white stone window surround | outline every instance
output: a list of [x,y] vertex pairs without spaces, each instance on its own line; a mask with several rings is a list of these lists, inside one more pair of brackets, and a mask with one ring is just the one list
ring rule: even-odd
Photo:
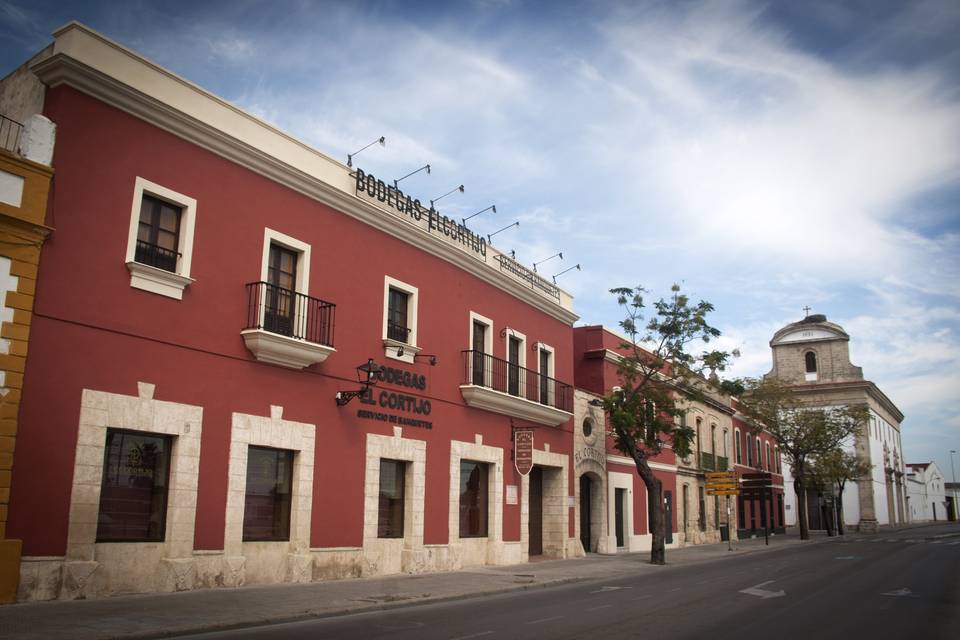
[[[526,368],[527,359],[526,350],[527,340],[526,335],[508,326],[504,330],[504,360],[509,362],[510,350],[510,338],[515,337],[520,341],[519,356],[519,363],[516,363],[522,368]],[[521,389],[524,387],[521,381]]]
[[611,471],[607,471],[607,487],[608,521],[607,525],[608,537],[607,549],[611,553],[615,553],[618,548],[616,542],[616,489],[626,489],[624,504],[623,516],[624,536],[624,547],[628,552],[636,549],[634,519],[633,474]]
[[[474,443],[451,440],[450,465],[450,483],[448,533],[450,543],[470,547],[470,551],[464,551],[463,558],[467,564],[497,564],[502,540],[503,496],[503,448],[482,445],[482,435],[476,434]],[[488,464],[488,525],[486,537],[461,538],[459,530],[460,496],[460,468],[462,460],[469,460]]]
[[[816,381],[818,378],[818,374],[820,363],[819,355],[815,349],[808,348],[804,350],[802,355],[803,357],[805,381]],[[810,372],[806,371],[806,362],[808,354],[813,354],[814,360],[813,362],[814,366],[814,371]]]
[[311,257],[311,245],[269,228],[264,228],[264,240],[261,264],[260,282],[268,282],[270,246],[276,245],[298,253],[295,292],[309,296],[309,284]]
[[[131,287],[180,300],[186,287],[195,280],[190,277],[197,210],[197,203],[195,199],[138,176],[135,180],[125,260],[127,267],[131,274]],[[135,257],[138,231],[142,201],[145,194],[153,196],[181,208],[180,227],[177,251],[181,254],[177,261],[177,271],[172,272],[136,262]]]
[[[224,545],[224,553],[228,561],[239,567],[239,587],[251,573],[251,556],[264,560],[253,572],[254,582],[309,582],[312,578],[312,559],[309,553],[316,426],[312,424],[290,421],[282,419],[283,407],[270,405],[270,417],[233,412],[231,422],[231,435]],[[294,451],[292,492],[290,514],[290,541],[260,542],[244,542],[242,538],[246,491],[248,450],[251,445]]]
[[[418,346],[418,305],[419,289],[414,286],[389,276],[385,274],[384,281],[382,336],[385,357],[413,364],[415,356],[422,350]],[[388,337],[389,293],[391,288],[404,292],[408,295],[407,316],[408,339],[406,343],[397,341]]]
[[[469,341],[467,349],[472,351],[474,347],[474,322],[478,322],[486,326],[487,329],[485,333],[483,350],[485,354],[493,356],[494,324],[491,319],[471,310],[469,313],[469,322],[468,331]],[[493,362],[485,362],[484,375],[484,386],[492,387],[492,378]],[[467,384],[472,384],[473,380],[472,373],[473,375],[472,367],[473,365],[472,360],[467,364],[470,368]]]
[[735,451],[735,464],[742,464],[742,454],[741,433],[740,429],[735,429],[734,433],[735,441],[734,445]]
[[[393,426],[393,436],[368,433],[366,445],[363,546],[365,553],[378,555],[380,570],[383,574],[421,572],[425,566],[423,542],[425,515],[425,475],[426,441],[403,437],[401,427]],[[404,477],[404,525],[403,538],[378,538],[380,471],[380,459],[391,459],[407,462]]]
[[[543,342],[536,342],[536,360],[537,370],[540,375],[544,375],[549,378],[547,391],[548,395],[548,404],[555,405],[555,396],[556,392],[554,378],[555,380],[555,363],[556,361],[555,348]],[[546,372],[540,370],[540,355],[541,351],[549,352],[548,367]],[[538,397],[540,393],[540,385],[537,386]]]
[[[169,591],[192,588],[192,581],[184,579],[193,563],[192,559],[202,426],[202,407],[153,399],[155,385],[139,381],[138,397],[83,389],[69,518],[67,550],[60,598],[95,597],[107,590]],[[167,502],[166,528],[163,543],[97,543],[96,538],[107,428],[113,428],[172,436]],[[106,586],[94,576],[101,565],[120,578]]]

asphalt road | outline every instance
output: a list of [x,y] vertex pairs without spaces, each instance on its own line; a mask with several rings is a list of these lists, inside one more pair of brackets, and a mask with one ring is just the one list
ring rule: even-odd
[[584,638],[707,638],[711,640],[758,638],[801,638],[808,640],[867,638],[960,638],[960,538],[955,527],[930,527],[872,536],[850,535],[840,539],[693,565],[661,568],[654,574],[444,603],[190,636],[196,639],[289,639],[362,638],[366,640],[451,640],[513,638],[549,639]]

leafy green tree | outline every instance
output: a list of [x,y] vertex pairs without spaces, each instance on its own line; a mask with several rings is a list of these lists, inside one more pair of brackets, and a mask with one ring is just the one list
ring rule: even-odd
[[871,472],[873,465],[867,461],[859,458],[853,454],[838,448],[821,455],[817,456],[813,463],[814,472],[820,484],[831,489],[831,493],[835,494],[834,505],[837,511],[836,521],[838,533],[844,535],[843,503],[842,498],[846,483],[858,480]]
[[692,354],[689,350],[692,343],[708,343],[720,335],[720,331],[708,324],[707,315],[715,309],[709,302],[701,301],[694,304],[673,284],[670,297],[654,302],[648,319],[644,295],[649,292],[640,287],[611,289],[626,316],[619,324],[629,340],[620,345],[623,357],[617,367],[622,388],[604,398],[603,404],[610,417],[610,425],[616,448],[634,460],[639,475],[647,490],[652,543],[650,564],[665,564],[665,513],[662,483],[653,473],[649,462],[669,444],[678,456],[684,457],[690,454],[694,431],[682,420],[687,400],[701,395],[708,382],[703,376],[705,370],[713,373],[724,369],[732,354],[715,350]]
[[743,381],[745,391],[741,398],[741,411],[749,417],[753,428],[758,432],[762,429],[771,434],[778,443],[781,455],[791,468],[798,505],[798,520],[802,540],[810,539],[807,515],[806,492],[812,485],[811,464],[818,456],[825,456],[841,447],[843,443],[863,429],[868,417],[867,408],[863,405],[855,405],[825,408],[807,406],[791,387],[774,380],[747,379]]

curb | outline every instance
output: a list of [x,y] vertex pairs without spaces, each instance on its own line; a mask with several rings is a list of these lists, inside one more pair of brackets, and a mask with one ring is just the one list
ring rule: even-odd
[[588,582],[590,578],[567,577],[548,580],[541,583],[506,586],[461,594],[419,597],[414,596],[393,602],[372,603],[355,607],[345,607],[321,612],[266,618],[258,618],[221,624],[210,624],[189,628],[147,633],[135,633],[105,636],[103,640],[155,640],[161,638],[172,638],[205,633],[218,632],[315,620],[380,611],[386,611],[423,605],[443,603],[515,592],[554,587],[580,582]]

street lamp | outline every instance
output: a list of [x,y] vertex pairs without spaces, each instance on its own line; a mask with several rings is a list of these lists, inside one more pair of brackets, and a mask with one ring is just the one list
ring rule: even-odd
[[375,384],[379,375],[379,369],[373,359],[369,358],[367,362],[356,367],[358,380],[361,386],[360,390],[350,391],[337,391],[335,397],[337,406],[343,406],[349,403],[353,398],[362,396]]

